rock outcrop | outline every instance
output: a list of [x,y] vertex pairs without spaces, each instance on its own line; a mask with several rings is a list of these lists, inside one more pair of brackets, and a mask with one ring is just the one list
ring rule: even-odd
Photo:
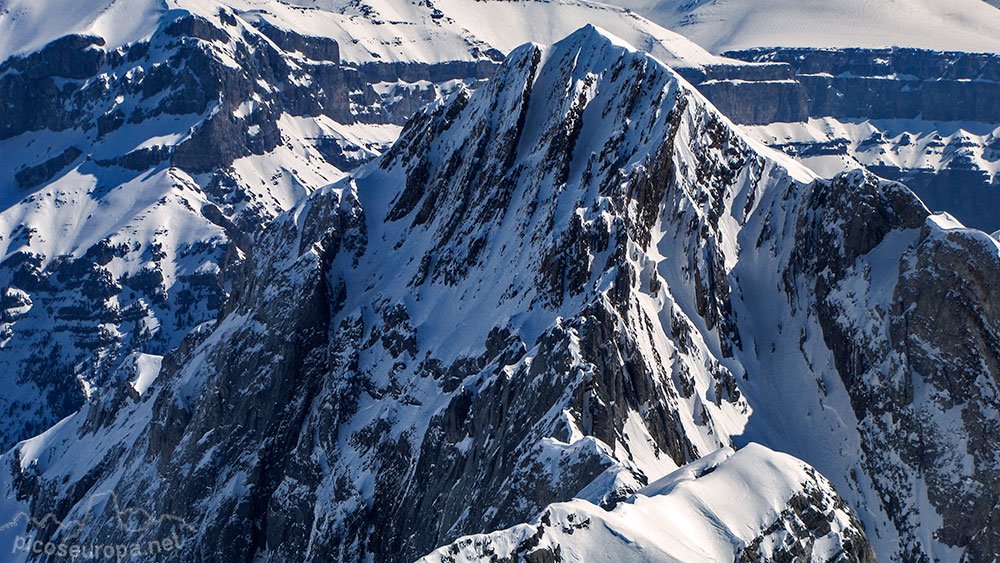
[[[929,121],[968,121],[992,123],[1000,122],[1000,109],[994,101],[1000,93],[1000,55],[957,52],[942,52],[903,48],[883,49],[843,49],[762,48],[727,52],[724,56],[751,62],[786,63],[791,67],[807,98],[806,114],[813,117],[826,116],[869,119],[920,118]],[[779,119],[779,121],[797,121],[801,119]]]

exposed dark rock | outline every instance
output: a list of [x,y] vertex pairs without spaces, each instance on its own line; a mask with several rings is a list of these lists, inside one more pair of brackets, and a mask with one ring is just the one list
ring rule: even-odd
[[868,166],[869,170],[881,177],[903,183],[919,195],[928,208],[935,211],[945,211],[959,219],[966,226],[992,232],[999,225],[996,210],[1000,208],[1000,178],[991,179],[987,173],[981,170],[963,170],[950,167],[939,170],[904,169],[894,166]]
[[217,41],[223,43],[228,42],[230,38],[228,33],[224,30],[217,27],[206,19],[196,15],[186,15],[174,21],[164,29],[164,33],[176,37],[192,37],[202,39],[206,41]]
[[15,180],[21,188],[26,189],[36,187],[51,180],[59,173],[83,154],[81,150],[74,146],[71,146],[58,155],[38,165],[24,167],[15,174]]
[[52,42],[36,53],[21,57],[14,57],[0,64],[0,74],[9,69],[20,72],[27,81],[33,81],[55,77],[74,79],[86,79],[97,73],[106,60],[106,52],[101,48],[105,43],[104,39],[98,36],[68,35]]
[[361,64],[358,69],[362,80],[370,83],[403,81],[411,83],[424,80],[434,82],[440,82],[456,78],[475,79],[491,78],[499,63],[488,61],[452,61],[440,63],[414,63],[376,62]]
[[751,124],[765,124],[777,122],[804,121],[810,116],[809,93],[800,83],[791,81],[747,81],[740,80],[712,80],[698,84],[697,88],[707,97],[728,117],[738,123]]
[[113,159],[107,160],[99,160],[95,162],[101,166],[118,166],[128,169],[138,171],[148,170],[156,165],[169,159],[173,148],[164,146],[156,146],[152,147],[139,149]]
[[311,37],[284,30],[262,20],[256,24],[257,29],[273,41],[282,49],[289,52],[298,51],[312,60],[330,62],[336,64],[340,63],[339,54],[339,46],[335,40],[324,37]]
[[994,102],[1000,93],[1000,55],[930,51],[903,48],[883,49],[850,49],[763,48],[728,52],[724,56],[755,62],[785,63],[791,65],[809,100],[808,116],[823,116],[877,118],[920,118],[933,121],[957,121],[1000,122],[1000,106]]
[[[928,549],[914,530],[918,524],[907,507],[915,485],[907,475],[918,474],[926,484],[926,494],[944,523],[936,533],[937,540],[961,549],[973,561],[997,544],[997,535],[990,526],[998,497],[996,464],[992,461],[1000,431],[997,425],[1000,358],[996,354],[1000,326],[994,326],[1000,300],[989,280],[1000,273],[1000,258],[986,234],[960,230],[944,233],[925,223],[927,212],[907,189],[870,178],[864,183],[845,183],[841,176],[828,186],[820,182],[808,201],[813,213],[797,227],[798,252],[787,275],[814,275],[818,319],[861,426],[864,463],[902,537],[900,552],[915,557]],[[889,233],[904,230],[920,233],[898,263],[885,265],[897,278],[891,311],[872,310],[862,320],[846,321],[844,304],[835,296],[842,286],[860,278],[871,284],[870,268],[857,265],[861,258],[884,242]],[[867,323],[879,327],[879,338],[873,339]],[[945,422],[954,408],[958,426]]]
[[[831,498],[820,487],[809,487],[805,491],[798,493],[789,500],[788,507],[779,514],[777,519],[760,535],[743,548],[736,559],[737,563],[772,562],[793,563],[811,561],[822,561],[814,551],[815,540],[831,534],[831,524],[837,517],[836,510],[847,514],[851,525],[840,533],[840,550],[825,563],[876,563],[876,556],[863,531],[863,526],[839,495]],[[824,478],[816,474],[815,479],[825,482]],[[764,550],[765,543],[770,545]]]

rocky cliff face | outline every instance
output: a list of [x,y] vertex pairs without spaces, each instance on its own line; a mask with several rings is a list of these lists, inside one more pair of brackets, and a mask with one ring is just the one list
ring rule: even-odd
[[[992,507],[996,504],[995,421],[995,297],[986,282],[1000,273],[1000,249],[994,240],[931,215],[906,188],[857,172],[827,182],[748,140],[665,66],[588,27],[547,50],[529,44],[515,51],[484,88],[460,91],[414,116],[390,151],[346,180],[318,192],[264,229],[216,324],[190,334],[157,370],[119,372],[113,386],[60,425],[4,455],[2,512],[85,524],[52,530],[19,518],[0,533],[63,542],[133,544],[177,534],[185,539],[181,560],[414,559],[466,534],[487,532],[529,521],[550,505],[575,497],[611,509],[678,467],[725,447],[757,442],[799,457],[830,478],[834,487],[802,465],[759,452],[751,466],[786,483],[726,545],[733,559],[871,560],[871,548],[887,560],[996,557]],[[521,538],[554,555],[584,548],[538,519]],[[140,508],[158,516],[139,528],[121,526],[118,514]],[[548,512],[566,528],[593,509],[556,507]],[[495,549],[507,532],[456,549]],[[734,466],[720,475],[758,476]],[[633,511],[623,504],[606,517]],[[976,264],[975,275],[956,265]]]
[[[996,476],[997,371],[994,367],[996,329],[991,311],[997,306],[991,283],[970,272],[996,268],[998,244],[984,233],[968,230],[942,216],[924,222],[923,208],[906,190],[881,192],[870,183],[861,202],[844,201],[838,193],[842,184],[832,183],[830,189],[812,193],[810,207],[839,203],[797,225],[799,245],[804,251],[793,258],[791,274],[806,270],[815,271],[816,314],[826,343],[847,390],[862,433],[863,464],[900,536],[902,559],[963,558],[970,561],[989,560],[997,543],[993,494]],[[927,515],[896,508],[928,501],[942,521],[930,540],[925,533]],[[882,254],[894,246],[905,249],[900,260],[893,259],[888,272]],[[893,291],[875,297],[887,274],[895,279]],[[935,542],[962,549],[956,553],[940,551]],[[891,234],[891,230],[909,230],[909,236]],[[859,255],[865,248],[873,248],[866,258]]]
[[[929,121],[971,121],[993,123],[1000,122],[1000,109],[993,101],[1000,92],[1000,55],[957,52],[942,52],[913,49],[841,49],[761,48],[727,52],[726,56],[745,61],[777,63],[786,63],[791,66],[807,97],[806,115],[863,118],[867,119],[920,118]],[[797,121],[802,119],[777,119],[781,121]]]

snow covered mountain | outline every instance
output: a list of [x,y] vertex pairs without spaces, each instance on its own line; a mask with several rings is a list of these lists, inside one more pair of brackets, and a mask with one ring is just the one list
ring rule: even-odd
[[544,2],[473,2],[446,0],[434,4],[387,0],[372,3],[151,0],[73,3],[2,0],[0,6],[0,149],[6,157],[0,161],[0,385],[9,390],[0,399],[0,448],[36,434],[80,407],[86,398],[173,350],[191,329],[209,330],[234,284],[239,284],[244,260],[262,229],[278,214],[377,154],[397,136],[401,125],[417,108],[462,84],[474,84],[491,75],[504,53],[529,39],[552,42],[592,19],[687,72],[760,65],[722,59],[626,10],[579,0]]
[[[192,328],[215,320],[256,234],[277,214],[293,206],[315,188],[342,177],[345,164],[378,154],[377,140],[392,141],[400,128],[376,124],[392,120],[392,107],[348,70],[337,68],[337,45],[329,41],[288,35],[283,47],[230,12],[220,12],[211,20],[169,11],[148,40],[110,50],[102,37],[75,35],[56,40],[34,54],[7,59],[0,67],[0,146],[7,157],[0,164],[0,256],[3,316],[0,337],[0,378],[8,391],[0,401],[4,415],[0,436],[3,446],[41,431],[80,406],[87,397],[147,355],[159,357],[175,347]],[[367,100],[362,111],[350,107],[349,94]],[[308,91],[309,84],[327,88],[328,96]]]
[[[529,44],[514,50],[489,81],[474,92],[461,88],[411,118],[393,147],[354,174],[315,193],[262,228],[216,322],[193,332],[158,364],[142,360],[52,429],[15,447],[1,459],[0,542],[30,537],[53,543],[127,545],[181,536],[181,560],[412,560],[429,553],[439,560],[542,548],[536,560],[583,554],[602,541],[620,561],[634,548],[686,559],[685,533],[647,520],[679,509],[708,553],[751,561],[782,559],[870,561],[871,549],[883,560],[988,560],[997,556],[1000,344],[1000,242],[927,210],[907,188],[858,171],[827,180],[745,136],[671,69],[609,34],[587,26],[550,48]],[[122,512],[147,516],[142,526],[123,525]],[[56,559],[15,549],[14,559]],[[719,500],[727,490],[749,496]]]
[[689,66],[723,61],[686,39],[626,10],[586,0],[518,1],[488,1],[444,0],[418,3],[401,0],[377,0],[346,2],[335,0],[297,0],[286,2],[267,0],[194,1],[190,0],[111,0],[107,3],[79,2],[68,8],[56,0],[4,0],[0,5],[0,59],[33,52],[61,37],[73,34],[101,36],[108,51],[149,39],[163,24],[184,13],[211,19],[221,11],[230,12],[243,21],[266,24],[309,37],[324,37],[337,41],[342,60],[356,65],[377,61],[431,63],[465,60],[490,60],[529,40],[550,44],[590,21],[601,21],[608,29],[667,62]]
[[[825,176],[863,165],[881,176],[905,182],[931,209],[947,211],[969,225],[990,232],[1000,227],[997,211],[1000,207],[1000,107],[995,102],[1000,95],[1000,55],[901,49],[846,49],[834,50],[765,48],[729,53],[741,59],[788,64],[795,71],[785,91],[783,112],[761,113],[761,119],[743,121],[755,125],[747,129],[760,140],[794,156]],[[720,103],[737,97],[748,85],[731,82],[706,83],[702,89]],[[752,107],[753,94],[745,92],[743,103]],[[744,117],[746,113],[732,112],[733,117]]]

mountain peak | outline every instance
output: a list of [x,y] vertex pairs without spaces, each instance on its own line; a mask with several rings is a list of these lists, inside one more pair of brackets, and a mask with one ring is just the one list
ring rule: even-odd
[[555,45],[557,47],[565,43],[579,43],[583,44],[594,43],[608,43],[635,52],[635,48],[622,39],[616,36],[610,32],[591,23],[587,23],[562,40],[558,41]]

